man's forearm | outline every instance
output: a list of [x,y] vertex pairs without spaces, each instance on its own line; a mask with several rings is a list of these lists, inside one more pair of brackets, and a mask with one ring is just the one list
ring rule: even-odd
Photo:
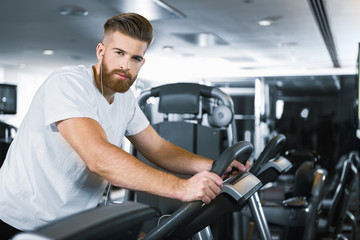
[[202,171],[210,171],[213,161],[213,160],[194,154],[180,147],[169,142],[164,142],[161,151],[157,154],[156,158],[149,158],[150,161],[159,166],[169,171],[180,174],[195,174]]
[[133,190],[142,191],[161,196],[182,200],[183,195],[181,191],[182,185],[184,185],[183,180],[171,174],[158,170],[147,165],[121,149],[112,144],[106,144],[103,149],[101,159],[96,160],[96,164],[91,166],[90,170],[107,180],[113,185]]

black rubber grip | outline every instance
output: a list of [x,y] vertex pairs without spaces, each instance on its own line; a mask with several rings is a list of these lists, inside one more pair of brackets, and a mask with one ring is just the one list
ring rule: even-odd
[[281,134],[280,134],[275,137],[270,140],[270,141],[265,147],[259,156],[250,169],[249,172],[256,176],[259,172],[263,164],[273,158],[280,153],[280,151],[284,145],[286,140],[285,136]]
[[237,143],[226,149],[214,163],[212,168],[210,171],[215,173],[220,176],[222,176],[222,175],[229,166],[233,160],[237,159],[239,161],[243,163],[245,161],[249,158],[253,150],[253,145],[249,142],[245,141],[241,141]]

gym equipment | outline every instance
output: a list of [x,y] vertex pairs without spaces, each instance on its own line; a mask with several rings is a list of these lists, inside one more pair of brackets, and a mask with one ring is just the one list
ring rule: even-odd
[[[250,172],[259,178],[263,185],[276,180],[279,175],[291,169],[292,165],[288,160],[282,157],[278,157],[285,143],[286,139],[284,135],[280,134],[271,139],[252,166],[249,171]],[[262,207],[258,193],[256,192],[249,198],[248,203],[249,208],[245,208],[242,212],[244,221],[243,224],[245,224],[246,217],[252,217],[255,221],[258,232],[260,239],[264,240],[271,239],[271,235]],[[244,232],[245,226],[243,226],[243,233]]]
[[110,205],[89,210],[67,217],[49,224],[32,232],[25,232],[17,234],[11,240],[98,240],[102,239],[113,240],[137,240],[144,222],[155,217],[157,213],[156,210],[148,206],[142,204],[131,202],[125,202],[120,204]]
[[[211,155],[211,154],[205,152],[212,151],[206,143],[208,137],[204,131],[206,131],[214,135],[210,138],[215,138],[218,131],[226,129],[227,134],[226,138],[227,144],[226,148],[221,149],[212,155],[217,154],[215,157],[217,157],[228,147],[237,142],[236,124],[233,116],[234,110],[233,102],[230,96],[229,96],[218,88],[192,83],[176,83],[159,86],[149,89],[142,92],[138,99],[139,105],[148,117],[151,123],[155,127],[165,122],[177,125],[181,122],[184,123],[192,124],[194,128],[193,132],[191,133],[194,140],[201,139],[204,143],[198,141],[193,143],[195,147],[188,145],[193,152]],[[156,120],[156,116],[152,115],[152,109],[148,110],[152,104],[146,104],[151,97],[159,99],[158,108],[158,112],[164,114],[164,121]],[[178,142],[178,144],[184,144],[184,142]],[[219,148],[215,144],[214,149]],[[205,130],[201,126],[206,126]],[[199,135],[204,137],[196,137]],[[200,127],[200,130],[195,128]],[[205,120],[207,118],[207,125]],[[208,131],[210,129],[213,131]]]
[[[196,118],[196,123],[202,123],[202,113],[208,113],[208,122],[211,127],[219,128],[221,122],[224,124],[222,128],[227,127],[228,139],[228,144],[236,139],[236,131],[234,121],[229,122],[231,119],[229,109],[231,110],[233,105],[231,99],[218,89],[195,84],[180,83],[160,86],[144,92],[139,96],[139,104],[144,111],[146,101],[151,97],[159,97],[159,112],[166,114],[165,120],[171,119],[168,115],[172,113],[183,114],[194,114],[201,117]],[[204,144],[201,139],[207,140],[214,139],[214,134],[203,134],[211,129],[198,124],[176,121],[174,122],[166,121],[158,124],[154,124],[154,128],[161,136],[182,147],[190,151],[207,157],[214,158],[214,155],[211,156],[208,152],[218,148],[218,142],[206,143],[205,148],[198,147]],[[144,202],[153,206],[157,206],[163,214],[169,214],[178,206],[174,201],[160,198],[147,195],[143,197],[144,193],[135,193],[134,199],[140,202]],[[252,168],[252,172],[258,172],[266,161],[274,157],[280,150],[284,144],[285,138],[282,134],[273,139],[269,147],[263,151],[257,162]],[[239,220],[238,213],[234,213],[233,226],[233,237],[237,239],[239,235]],[[215,106],[209,107],[203,99],[216,98],[222,103]],[[265,219],[259,216],[259,220],[258,225],[265,225],[258,229],[265,229],[262,231],[268,232]],[[261,214],[256,200],[249,204],[253,207],[254,214]],[[186,131],[189,126],[195,130]],[[187,139],[191,140],[184,140],[186,135],[188,135]],[[282,173],[286,168],[284,170],[276,169]],[[147,117],[152,120],[152,115]],[[269,176],[269,174],[265,174],[261,176]],[[146,159],[144,161],[151,165]],[[273,166],[277,163],[274,160]],[[223,120],[228,118],[228,122]],[[206,137],[201,138],[201,134]],[[138,159],[143,159],[139,155]],[[264,233],[268,237],[271,235]],[[176,133],[178,128],[179,135]]]
[[[223,189],[223,193],[218,196],[212,203],[201,208],[202,211],[198,211],[195,216],[191,215],[188,217],[194,219],[183,227],[181,227],[179,222],[176,227],[171,223],[168,224],[167,234],[163,232],[163,227],[161,226],[157,228],[148,234],[144,239],[161,239],[164,237],[168,237],[172,229],[176,229],[171,235],[172,238],[177,239],[185,239],[190,237],[203,228],[210,224],[210,219],[216,219],[226,213],[233,212],[239,212],[247,204],[251,207],[253,216],[257,219],[257,225],[261,230],[262,238],[271,239],[264,215],[262,214],[260,201],[252,199],[256,195],[256,191],[251,194],[248,199],[241,199],[236,197],[237,190],[234,190],[234,185],[233,184],[236,179],[241,178],[241,174],[226,181]],[[272,139],[262,152],[258,159],[249,171],[251,174],[251,169],[253,172],[262,176],[264,182],[274,179],[283,172],[291,168],[291,163],[284,158],[278,158],[272,161],[268,161],[273,157],[276,157],[279,153],[285,142],[285,137],[282,135],[278,135]],[[207,236],[200,239],[209,239]],[[187,222],[187,219],[182,222],[183,223]],[[190,212],[195,213],[195,210],[191,211]],[[176,211],[174,215],[179,214]],[[242,162],[244,160],[238,159]]]
[[[237,142],[237,137],[235,121],[233,117],[233,103],[231,98],[218,88],[192,83],[177,83],[163,85],[146,90],[142,92],[138,99],[139,105],[146,115],[154,129],[163,138],[193,153],[213,159],[218,158],[223,151]],[[167,215],[172,213],[182,205],[181,201],[156,196],[141,192],[136,192],[128,191],[125,199],[148,204],[159,209],[162,215]],[[154,167],[158,168],[133,148],[132,154],[142,161]],[[146,226],[147,230],[153,229],[156,225],[158,221],[154,221]],[[186,178],[191,176],[178,175],[179,177]]]
[[270,203],[266,202],[262,205],[264,213],[269,224],[273,224],[282,227],[282,231],[280,239],[302,239],[310,240],[314,238],[318,216],[321,204],[320,204],[324,196],[325,188],[325,182],[327,174],[327,170],[320,168],[313,167],[313,162],[305,162],[296,170],[294,193],[294,197],[284,200],[282,204]]
[[[211,203],[206,205],[199,201],[196,201],[184,204],[169,217],[147,234],[143,239],[148,240],[166,239],[170,237],[176,239],[185,239],[194,235],[203,229],[218,217],[235,210],[240,210],[248,198],[260,188],[262,184],[254,175],[248,172],[245,172],[228,179],[224,184],[221,194],[216,197]],[[246,141],[242,141],[235,144],[227,149],[215,162],[211,171],[221,176],[233,160],[240,157],[246,159],[248,158],[252,151],[252,145]]]
[[352,235],[351,239],[356,240],[357,238],[357,232],[358,230],[357,221],[353,214],[348,210],[348,206],[353,184],[358,174],[359,160],[357,153],[351,152],[343,163],[340,178],[337,185],[336,191],[331,199],[324,199],[322,202],[322,208],[321,206],[322,213],[320,214],[319,223],[317,227],[317,232],[316,236],[329,236],[335,238],[347,239],[342,232],[344,225],[346,219],[350,221],[351,225],[351,231]]

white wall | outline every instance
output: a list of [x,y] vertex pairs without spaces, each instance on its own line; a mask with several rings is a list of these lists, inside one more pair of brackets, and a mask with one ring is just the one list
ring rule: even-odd
[[17,85],[17,114],[10,115],[0,114],[0,121],[2,121],[17,127],[21,124],[21,122],[29,107],[34,95],[36,91],[44,81],[49,72],[46,72],[46,70],[38,70],[16,67],[0,66],[0,83],[5,83],[10,84]]

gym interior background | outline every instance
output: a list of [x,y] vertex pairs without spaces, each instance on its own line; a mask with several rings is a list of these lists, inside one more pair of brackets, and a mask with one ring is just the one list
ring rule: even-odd
[[[233,99],[238,139],[250,141],[254,146],[254,157],[258,156],[271,138],[279,134],[285,135],[286,142],[281,154],[289,159],[296,166],[309,159],[316,159],[316,163],[328,171],[329,180],[337,176],[336,167],[344,156],[360,149],[358,108],[359,80],[358,74],[360,31],[356,26],[360,19],[360,4],[357,0],[337,1],[297,1],[275,0],[210,1],[192,0],[177,1],[169,0],[147,0],[127,1],[123,0],[75,1],[22,0],[5,2],[0,9],[0,29],[2,33],[0,37],[0,121],[0,163],[4,158],[8,147],[37,89],[51,71],[63,65],[74,64],[90,65],[96,63],[95,48],[102,33],[102,23],[110,16],[123,11],[134,11],[148,16],[155,28],[156,38],[147,55],[147,61],[133,89],[137,96],[144,90],[167,83],[192,82],[220,88]],[[349,208],[359,220],[359,201],[353,197]],[[359,185],[353,194],[358,194]],[[144,12],[144,8],[150,8],[149,12]]]

